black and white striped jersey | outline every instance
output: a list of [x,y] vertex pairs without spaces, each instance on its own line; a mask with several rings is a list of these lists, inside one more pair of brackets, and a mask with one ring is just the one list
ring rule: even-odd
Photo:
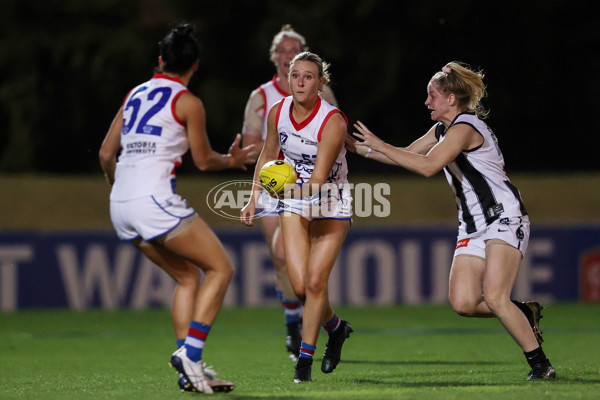
[[[467,112],[458,115],[450,126],[461,124],[468,124],[484,138],[483,144],[474,149],[462,152],[449,164],[444,169],[447,179],[455,194],[457,203],[459,224],[459,235],[465,235],[477,232],[483,232],[492,222],[501,217],[515,217],[527,215],[525,208],[518,190],[510,181],[505,171],[503,155],[499,147],[497,138],[485,122],[478,118],[475,113]],[[443,141],[446,130],[444,124],[440,123],[436,128],[435,135],[439,142]]]

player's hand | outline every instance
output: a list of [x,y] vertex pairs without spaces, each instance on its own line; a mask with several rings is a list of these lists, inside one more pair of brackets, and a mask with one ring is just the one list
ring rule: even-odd
[[230,147],[228,152],[232,157],[234,161],[233,162],[232,168],[238,168],[246,171],[246,164],[251,164],[255,163],[258,157],[259,153],[258,149],[255,143],[241,148],[240,145],[243,136],[239,133],[235,137],[234,141]]
[[242,209],[240,212],[240,221],[247,226],[253,226],[253,219],[256,213],[256,204],[254,200],[255,199],[251,199]]
[[[379,152],[385,145],[385,142],[384,142],[376,136],[361,122],[357,121],[354,126],[359,132],[353,132],[354,137],[360,139],[354,143],[357,149],[357,153],[364,156],[368,152],[368,148]],[[362,150],[363,154],[361,154]]]
[[354,137],[347,133],[345,141],[345,146],[348,151],[355,153],[363,157],[367,157],[367,156],[370,152],[370,148],[366,146],[360,145],[358,141]]
[[280,194],[276,194],[267,192],[270,196],[281,200],[282,199],[289,199],[300,198],[299,191],[301,194],[301,187],[298,185],[294,183],[295,184],[285,184],[284,189]]

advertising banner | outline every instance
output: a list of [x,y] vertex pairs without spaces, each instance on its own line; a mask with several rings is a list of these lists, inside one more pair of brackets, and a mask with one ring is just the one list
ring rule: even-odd
[[[48,232],[0,233],[0,311],[7,311],[31,308],[53,307],[77,309],[100,308],[142,308],[160,306],[169,306],[175,284],[169,276],[158,268],[131,245],[118,240],[113,232],[83,232]],[[452,227],[415,228],[411,227],[351,228],[331,276],[329,286],[331,303],[344,305],[446,303],[449,271],[456,242],[456,229]],[[521,267],[512,297],[523,300],[533,299],[545,303],[560,301],[600,302],[600,227],[572,226],[568,227],[537,227],[532,229],[529,248]],[[259,228],[239,230],[216,230],[237,270],[225,301],[225,305],[259,306],[276,304],[275,277],[268,251]]]

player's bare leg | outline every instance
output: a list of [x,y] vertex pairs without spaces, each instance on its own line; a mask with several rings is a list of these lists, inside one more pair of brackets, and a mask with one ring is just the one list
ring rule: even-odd
[[181,340],[185,339],[191,321],[197,293],[201,279],[201,271],[197,266],[174,254],[162,246],[144,241],[140,241],[136,246],[152,261],[170,275],[177,283],[172,301],[171,312],[176,340]]
[[462,316],[481,317],[496,316],[508,332],[522,349],[532,369],[528,379],[549,379],[555,376],[554,370],[542,350],[526,316],[513,302],[510,298],[510,294],[514,286],[522,256],[519,250],[506,244],[491,243],[486,248],[486,258],[466,255],[456,256],[451,269],[449,298],[454,310]]
[[[221,243],[214,233],[202,219],[198,217],[188,229],[174,237],[165,241],[165,247],[174,253],[199,266],[205,274],[205,278],[197,292],[189,330],[184,346],[177,350],[171,357],[171,364],[179,373],[183,375],[193,390],[205,393],[210,393],[214,391],[210,384],[210,376],[205,373],[205,365],[201,358],[204,341],[220,309],[230,282],[233,276],[233,268]],[[233,384],[227,387],[233,388]]]
[[276,287],[278,292],[278,296],[284,310],[284,314],[286,325],[286,349],[290,354],[290,358],[295,361],[299,355],[301,339],[301,323],[303,310],[302,303],[298,300],[294,291],[291,285],[286,264],[280,225],[279,219],[279,215],[261,217],[260,223],[267,245],[269,249],[276,276]]
[[[296,370],[294,381],[299,382],[311,380],[312,355],[316,349],[316,344],[321,326],[335,315],[328,300],[328,280],[350,225],[349,221],[335,220],[322,220],[310,222],[296,214],[284,213],[281,220],[284,238],[293,238],[294,242],[284,241],[287,263],[291,282],[297,296],[304,300],[304,311],[302,335],[302,346]],[[351,330],[347,321],[342,321],[335,328],[344,335],[343,340],[332,340],[331,334],[324,357],[324,362],[328,365],[323,372],[331,372],[337,365],[341,351],[341,346]],[[348,332],[346,326],[350,328]]]
[[208,324],[213,323],[220,309],[230,282],[233,276],[234,270],[219,239],[203,220],[198,217],[189,229],[175,237],[168,240],[164,245],[172,252],[199,266],[205,274],[205,278],[201,285],[196,297],[193,319],[203,321]]
[[454,258],[451,268],[449,283],[449,300],[453,308],[459,315],[471,317],[492,318],[495,316],[485,302],[483,298],[482,288],[483,276],[485,272],[485,259],[471,255],[460,255]]
[[344,220],[327,219],[312,222],[310,231],[311,243],[311,252],[307,272],[306,284],[307,304],[314,299],[315,303],[314,308],[321,310],[321,318],[319,325],[323,326],[328,332],[328,341],[323,356],[321,370],[325,373],[331,373],[337,366],[341,358],[341,353],[343,344],[353,330],[351,325],[347,321],[341,320],[334,312],[329,302],[328,293],[328,285],[329,277],[342,246],[350,226],[350,222]]

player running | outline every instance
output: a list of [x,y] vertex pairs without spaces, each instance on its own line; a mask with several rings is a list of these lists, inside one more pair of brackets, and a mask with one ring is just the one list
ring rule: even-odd
[[459,315],[473,317],[497,317],[508,332],[522,349],[531,368],[527,379],[550,379],[556,376],[554,369],[541,348],[542,339],[539,324],[541,307],[537,302],[521,303],[511,301],[510,295],[519,271],[521,261],[527,249],[530,230],[529,218],[518,190],[510,181],[505,171],[504,160],[495,135],[483,120],[488,115],[480,101],[485,95],[483,75],[460,63],[450,62],[432,77],[427,87],[428,94],[425,104],[431,112],[431,119],[437,122],[426,134],[405,148],[395,147],[382,141],[360,122],[354,125],[357,130],[354,134],[361,142],[348,137],[346,146],[364,156],[385,163],[398,165],[428,178],[443,169],[456,197],[459,221],[458,238],[450,273],[449,298],[451,305]]

